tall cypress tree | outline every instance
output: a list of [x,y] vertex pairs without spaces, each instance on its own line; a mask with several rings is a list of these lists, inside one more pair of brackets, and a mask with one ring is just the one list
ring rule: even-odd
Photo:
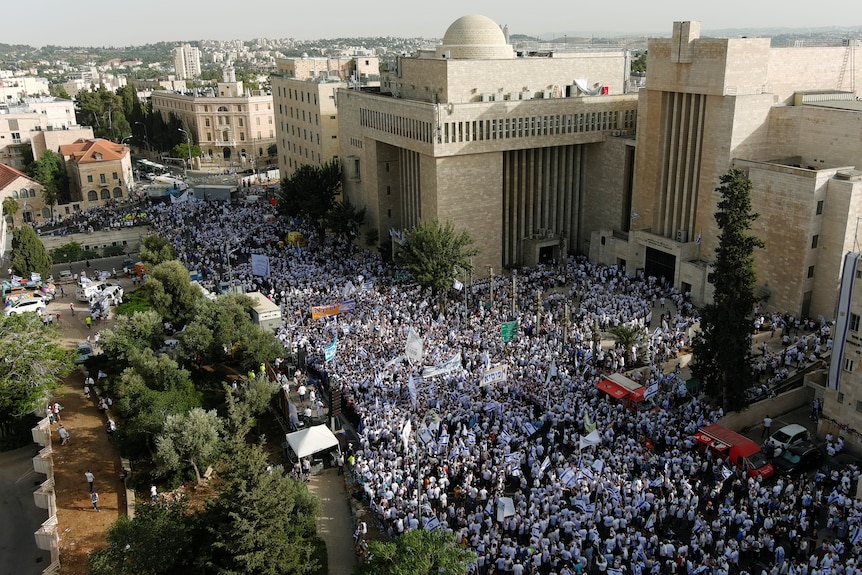
[[759,216],[751,210],[751,183],[742,170],[733,168],[719,178],[721,184],[716,190],[721,196],[715,218],[721,232],[713,270],[708,279],[714,286],[713,303],[703,307],[701,322],[702,334],[695,340],[694,349],[697,362],[693,369],[694,374],[702,381],[708,394],[720,401],[726,410],[738,410],[746,405],[745,392],[755,382],[751,347],[753,328],[752,312],[756,301],[754,290],[756,282],[753,254],[755,248],[762,248],[765,244],[761,239],[749,233],[751,225]]
[[13,230],[11,258],[10,262],[15,272],[23,276],[28,276],[31,272],[37,272],[45,279],[51,274],[52,258],[35,232],[31,225],[24,225]]

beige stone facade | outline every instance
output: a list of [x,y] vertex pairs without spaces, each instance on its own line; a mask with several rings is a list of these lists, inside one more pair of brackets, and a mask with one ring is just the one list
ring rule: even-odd
[[[71,200],[69,203],[74,211],[78,211],[113,202],[121,202],[127,200],[134,190],[135,185],[133,177],[130,149],[124,145],[102,139],[80,140],[60,147],[60,153],[64,161],[69,179]],[[68,206],[64,206],[65,214],[69,213]]]
[[752,210],[761,214],[753,229],[767,244],[755,255],[760,293],[769,294],[767,308],[807,315],[833,317],[841,258],[851,246],[855,218],[862,205],[853,169],[862,164],[862,109],[852,95],[837,88],[860,85],[862,73],[848,64],[855,46],[828,48],[771,48],[769,39],[700,39],[698,22],[675,22],[672,38],[649,40],[647,87],[639,92],[635,178],[632,192],[631,223],[594,231],[587,249],[592,259],[606,263],[625,262],[631,270],[643,269],[650,275],[663,276],[690,293],[697,304],[711,300],[711,289],[706,280],[719,235],[714,216],[717,207],[719,178],[733,165],[745,169],[753,183]]
[[422,220],[438,219],[470,232],[480,252],[474,263],[477,268],[512,266],[560,256],[561,250],[579,251],[597,225],[616,226],[628,217],[627,208],[617,192],[627,179],[625,160],[632,152],[625,136],[634,133],[637,119],[637,96],[624,93],[629,56],[623,51],[557,54],[516,54],[505,42],[498,26],[485,17],[473,16],[454,22],[439,49],[399,59],[396,70],[382,76],[380,90],[338,90],[339,135],[345,179],[344,191],[354,203],[367,208],[367,225],[385,237],[389,228],[408,229]]
[[166,122],[174,115],[185,122],[192,132],[192,141],[201,147],[204,161],[239,169],[261,167],[268,155],[268,147],[276,142],[272,95],[261,92],[244,90],[242,82],[228,81],[219,83],[216,89],[202,89],[195,92],[179,93],[154,90],[151,100],[154,112],[159,113]]
[[[0,165],[0,204],[8,198],[14,200],[18,207],[17,212],[13,214],[3,214],[1,225],[12,227],[20,226],[27,223],[34,224],[43,222],[51,217],[50,208],[45,205],[42,185],[18,170],[4,165]],[[0,246],[5,246],[5,241],[0,238]]]
[[350,58],[302,58],[277,60],[277,70],[270,78],[275,116],[278,151],[278,164],[282,177],[289,176],[301,165],[320,165],[339,157],[338,114],[336,95],[338,90],[349,87],[379,85],[379,61],[377,57],[357,56]]

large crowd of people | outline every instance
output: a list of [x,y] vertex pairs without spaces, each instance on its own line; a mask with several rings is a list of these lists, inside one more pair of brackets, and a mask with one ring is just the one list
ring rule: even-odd
[[[724,412],[691,395],[670,361],[687,348],[698,313],[685,294],[654,277],[630,276],[622,267],[597,265],[573,256],[561,264],[516,271],[517,282],[501,277],[470,286],[442,306],[436,296],[408,282],[399,282],[380,258],[298,222],[284,222],[267,203],[232,205],[199,202],[156,206],[149,211],[155,232],[169,239],[190,268],[199,270],[210,285],[225,280],[268,295],[286,311],[277,335],[288,351],[306,350],[313,368],[341,390],[360,437],[349,453],[352,475],[384,529],[394,536],[410,529],[445,529],[477,554],[476,573],[645,575],[652,574],[856,575],[862,544],[862,507],[853,497],[859,470],[850,466],[827,475],[770,481],[749,477],[708,450],[700,450],[693,436],[699,427],[717,421]],[[654,410],[630,411],[597,390],[597,382],[614,371],[627,372],[645,386],[658,385]],[[605,331],[620,325],[643,326],[645,337],[630,350],[614,345]],[[348,312],[312,320],[311,307],[349,301]],[[762,357],[764,377],[780,377],[787,352],[780,360],[767,353]],[[310,243],[303,248],[280,245],[287,230],[301,230]],[[252,274],[251,255],[269,255],[269,278]],[[500,325],[519,319],[519,338],[503,342]],[[794,342],[805,352],[820,342]],[[335,356],[327,362],[323,349],[335,345]]]

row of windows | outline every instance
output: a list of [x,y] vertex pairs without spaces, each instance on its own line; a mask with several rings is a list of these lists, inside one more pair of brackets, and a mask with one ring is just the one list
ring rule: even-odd
[[[107,184],[107,177],[105,173],[100,173],[99,178],[100,184]],[[94,183],[94,176],[90,173],[87,177],[87,183]],[[112,172],[112,180],[118,180],[118,172]]]
[[36,197],[36,189],[31,189],[21,188],[20,193],[17,191],[12,191],[12,199],[20,199],[18,198],[24,199],[29,197],[34,198]]
[[318,93],[306,92],[294,89],[284,89],[283,91],[280,85],[278,88],[278,96],[286,96],[288,99],[296,101],[312,103],[316,106],[318,103]]
[[[570,114],[478,120],[461,122],[446,122],[439,128],[439,143],[449,143],[506,139],[634,128],[636,120],[636,109],[617,111],[588,112],[576,114]],[[374,110],[362,109],[360,113],[360,122],[362,126],[431,144],[434,134],[430,123]]]
[[[298,120],[306,121],[310,123],[313,121],[314,125],[319,125],[319,115],[310,111],[307,112],[299,108],[287,107],[287,112],[291,118]],[[279,104],[279,116],[285,116],[285,110],[281,104]],[[335,119],[334,115],[329,118]]]
[[[111,200],[111,193],[108,189],[104,189],[99,193],[94,190],[88,191],[87,198],[90,202],[94,201],[98,201],[100,194],[102,200]],[[121,188],[115,187],[113,190],[113,198],[123,198],[123,192]]]

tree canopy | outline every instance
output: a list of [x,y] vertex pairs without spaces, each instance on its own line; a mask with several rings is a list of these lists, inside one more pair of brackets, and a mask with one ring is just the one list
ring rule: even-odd
[[171,260],[157,265],[148,271],[148,279],[143,288],[146,292],[149,300],[154,309],[167,321],[178,324],[183,325],[193,316],[196,302],[202,299],[202,293],[199,287],[191,282],[189,272],[179,260]]
[[69,373],[73,367],[74,352],[58,346],[59,336],[55,329],[43,324],[40,317],[32,313],[26,313],[7,317],[0,317],[0,421],[21,417],[33,411],[49,399],[52,391],[58,388],[58,381]]
[[424,287],[432,289],[434,293],[442,295],[453,283],[455,266],[468,270],[472,269],[470,258],[479,252],[471,247],[474,242],[467,231],[458,232],[449,221],[443,224],[435,220],[421,222],[405,234],[406,242],[399,251],[397,259],[413,276],[418,283]]
[[30,176],[42,184],[44,202],[52,208],[62,199],[68,198],[69,192],[68,176],[60,156],[48,148],[40,159],[28,165],[25,171]]
[[169,241],[159,236],[151,235],[145,237],[142,242],[139,251],[139,256],[141,261],[151,266],[154,266],[177,258],[175,252]]
[[369,546],[370,559],[359,565],[356,572],[360,575],[467,575],[469,564],[475,560],[475,553],[467,550],[458,545],[453,534],[446,533],[441,529],[430,531],[423,529],[406,531],[390,542],[370,541]]
[[278,203],[278,210],[289,217],[299,217],[306,218],[320,229],[324,219],[334,205],[335,198],[341,189],[341,179],[342,175],[340,163],[335,159],[320,166],[302,165],[291,175],[282,179]]
[[43,244],[32,227],[27,225],[13,229],[12,248],[10,262],[13,269],[22,276],[28,276],[34,272],[38,273],[46,279],[50,274],[53,261]]
[[754,292],[756,277],[754,269],[754,249],[764,247],[764,241],[748,232],[759,215],[751,211],[751,183],[742,170],[734,168],[720,178],[721,185],[716,190],[721,196],[715,218],[721,232],[713,270],[708,279],[714,286],[713,303],[703,307],[701,317],[702,335],[694,340],[694,353],[697,360],[693,368],[694,375],[701,379],[707,393],[721,401],[726,409],[737,410],[746,405],[745,392],[755,381],[752,365],[751,345],[753,329],[752,313],[756,300]]
[[156,439],[157,457],[160,466],[171,471],[180,471],[190,465],[194,471],[198,483],[202,477],[200,469],[214,462],[219,453],[223,424],[215,410],[206,411],[200,408],[194,408],[183,414],[172,414],[167,416],[162,430]]
[[128,359],[134,351],[138,351],[148,348],[158,348],[164,338],[163,319],[154,309],[143,312],[136,312],[130,315],[119,315],[113,329],[103,330],[100,340],[100,346],[105,354],[114,359]]
[[336,235],[350,242],[357,238],[359,234],[359,228],[365,223],[366,207],[359,210],[346,198],[343,201],[337,202],[333,205],[327,214],[326,219],[328,228]]

